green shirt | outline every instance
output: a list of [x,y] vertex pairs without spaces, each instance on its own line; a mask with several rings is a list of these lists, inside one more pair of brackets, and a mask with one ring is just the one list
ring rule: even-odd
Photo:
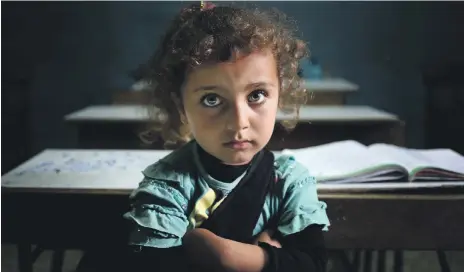
[[[134,228],[130,236],[130,244],[161,248],[165,248],[182,245],[182,236],[189,230],[198,227],[221,203],[222,199],[216,199],[216,192],[221,191],[225,195],[233,189],[244,175],[229,183],[222,182],[213,178],[206,173],[199,159],[196,142],[192,141],[181,148],[171,153],[159,161],[147,167],[143,172],[144,178],[130,196],[132,203],[131,210],[123,216],[134,223]],[[289,155],[276,156],[274,165],[277,178],[276,186],[270,191],[266,197],[263,209],[254,229],[253,235],[259,234],[271,219],[277,218],[279,232],[284,236],[299,232],[312,224],[324,225],[326,231],[330,224],[326,212],[326,204],[318,199],[315,179],[306,168]],[[252,164],[247,171],[255,171]]]

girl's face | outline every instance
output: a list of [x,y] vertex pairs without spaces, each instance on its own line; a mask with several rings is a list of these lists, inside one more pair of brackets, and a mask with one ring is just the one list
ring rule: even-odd
[[278,108],[279,88],[279,81],[276,60],[270,51],[263,51],[249,54],[245,56],[235,55],[232,61],[199,67],[189,73],[184,84],[182,95],[183,110],[194,137],[200,146],[209,153],[227,164],[234,165],[247,164],[268,142],[273,132]]

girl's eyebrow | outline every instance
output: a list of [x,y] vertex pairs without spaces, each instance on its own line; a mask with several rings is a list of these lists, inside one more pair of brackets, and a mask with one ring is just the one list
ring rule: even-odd
[[[246,85],[245,90],[253,88],[262,87],[275,87],[275,84],[263,81],[259,81],[261,82],[256,82],[250,83]],[[224,88],[220,86],[216,85],[204,85],[206,86],[201,86],[194,89],[193,92],[204,91],[220,90],[224,90]]]
[[223,89],[222,87],[215,85],[208,85],[204,86],[201,86],[194,89],[193,92],[204,91],[209,91],[214,90]]
[[273,83],[262,81],[258,82],[255,82],[251,83],[246,86],[246,89],[260,87],[276,87]]

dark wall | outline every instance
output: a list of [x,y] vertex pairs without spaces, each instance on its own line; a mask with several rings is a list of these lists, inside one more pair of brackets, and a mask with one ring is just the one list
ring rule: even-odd
[[[2,146],[9,145],[8,151],[2,148],[2,168],[15,164],[21,158],[15,150],[25,149],[26,157],[45,148],[73,147],[75,143],[74,131],[63,123],[63,116],[88,105],[110,103],[112,94],[115,90],[128,88],[132,83],[127,73],[151,54],[158,38],[172,17],[186,2],[4,2],[2,9]],[[414,147],[423,147],[425,89],[422,82],[422,67],[457,59],[464,59],[463,3],[420,2],[256,2],[257,6],[276,7],[296,19],[304,39],[310,41],[312,53],[316,56],[330,75],[345,78],[360,85],[362,89],[347,100],[351,104],[365,104],[387,110],[398,115],[407,122],[407,144]],[[20,107],[27,108],[29,112],[21,115],[16,113]],[[4,126],[6,118],[11,121]]]

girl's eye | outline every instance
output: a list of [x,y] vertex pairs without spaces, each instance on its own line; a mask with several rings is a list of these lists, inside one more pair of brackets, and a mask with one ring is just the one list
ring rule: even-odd
[[248,98],[248,102],[251,103],[256,104],[260,104],[264,102],[267,96],[267,92],[263,90],[256,90],[249,94]]
[[203,96],[201,100],[201,102],[204,106],[209,107],[216,107],[222,104],[222,102],[218,95],[214,94],[206,94],[208,95]]

